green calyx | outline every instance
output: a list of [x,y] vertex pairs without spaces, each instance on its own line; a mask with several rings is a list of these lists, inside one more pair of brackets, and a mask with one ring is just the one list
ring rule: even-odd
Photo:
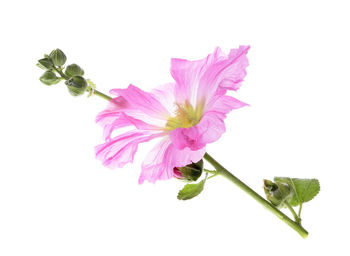
[[71,64],[67,66],[65,70],[65,74],[69,77],[78,76],[82,76],[84,75],[84,71],[79,65],[75,64]]
[[47,71],[39,78],[41,82],[47,85],[51,85],[56,84],[59,82],[60,82],[61,79],[57,77],[55,73],[51,71]]
[[37,66],[43,69],[44,70],[51,70],[53,68],[53,64],[50,58],[45,57],[45,58],[38,60]]
[[49,56],[55,66],[59,66],[59,67],[64,65],[66,61],[67,58],[66,57],[64,53],[60,49],[56,49],[52,51]]
[[290,200],[293,196],[294,192],[287,183],[277,182],[275,183],[269,180],[264,180],[264,189],[266,196],[267,199],[274,205],[279,208],[283,207],[285,202]]
[[87,88],[87,82],[83,77],[79,76],[73,76],[68,80],[64,83],[66,84],[70,94],[73,96],[78,96],[83,95]]
[[177,168],[181,174],[182,176],[181,180],[190,181],[196,181],[201,175],[203,171],[203,160],[198,161],[200,162],[190,164],[184,167],[181,167]]

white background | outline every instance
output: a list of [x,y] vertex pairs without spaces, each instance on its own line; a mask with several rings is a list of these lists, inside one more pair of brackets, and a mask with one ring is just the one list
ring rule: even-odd
[[[349,8],[344,1],[71,1],[3,1],[0,5],[1,46],[0,51],[1,88],[0,93],[1,128],[0,139],[0,255],[124,255],[312,255],[322,254],[349,255],[349,152],[350,68]],[[197,198],[185,202],[176,200],[177,192],[183,184],[176,180],[141,185],[137,183],[142,160],[152,145],[147,143],[140,146],[134,163],[126,165],[123,169],[109,170],[94,158],[94,146],[102,142],[102,129],[94,123],[94,117],[107,105],[101,98],[71,97],[63,84],[50,87],[41,84],[38,79],[42,71],[35,66],[36,60],[58,47],[65,51],[69,63],[78,63],[102,91],[134,84],[145,90],[172,81],[169,71],[171,57],[194,59],[203,58],[219,45],[225,52],[242,44],[250,44],[248,74],[241,89],[232,95],[252,106],[231,112],[226,121],[227,131],[221,139],[208,147],[208,151],[221,163],[256,190],[262,193],[262,179],[283,176],[320,179],[322,189],[318,197],[303,207],[303,225],[311,233],[306,240],[236,187],[220,177],[208,181],[204,192]]]

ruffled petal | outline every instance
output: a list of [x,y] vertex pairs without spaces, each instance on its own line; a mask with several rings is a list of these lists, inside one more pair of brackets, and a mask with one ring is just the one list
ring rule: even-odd
[[176,101],[181,104],[187,101],[194,106],[201,102],[210,100],[215,95],[218,90],[237,90],[240,86],[246,74],[245,70],[248,65],[248,60],[246,56],[250,46],[241,46],[237,49],[232,49],[228,55],[223,54],[220,48],[216,48],[213,54],[208,55],[205,59],[193,61],[191,61],[180,59],[172,59],[171,66],[171,73],[176,82],[175,93]]
[[190,61],[184,59],[180,59],[176,58],[171,59],[171,67],[170,72],[176,82],[175,89],[175,94],[176,102],[180,104],[187,102],[191,103],[194,107],[197,103],[197,96],[199,85],[200,79],[209,67],[214,63],[225,58],[220,48],[216,48],[213,54],[208,55],[206,58],[200,60]]
[[249,64],[248,59],[246,55],[250,47],[248,46],[241,46],[237,49],[232,49],[226,59],[218,61],[212,64],[201,77],[199,82],[198,93],[198,101],[204,101],[202,100],[210,101],[212,97],[216,95],[220,90],[226,91],[227,90],[237,90],[241,85],[241,83],[246,75],[246,68]]
[[205,152],[205,148],[197,151],[193,151],[188,148],[181,150],[177,149],[171,142],[167,136],[161,141],[150,151],[142,165],[142,170],[141,174],[139,178],[139,183],[142,184],[146,180],[153,183],[157,180],[162,180],[169,179],[173,177],[173,173],[174,167],[182,167],[187,165],[193,162],[198,162],[204,156]]
[[230,112],[231,110],[240,108],[245,106],[249,106],[249,104],[243,102],[233,97],[226,95],[216,95],[210,100],[205,107],[204,112],[208,112],[210,111],[214,112],[218,112],[226,114]]
[[109,140],[112,132],[116,129],[128,126],[134,126],[138,129],[147,130],[159,130],[163,128],[171,114],[167,108],[170,104],[174,105],[174,96],[171,100],[170,92],[173,96],[173,90],[171,90],[171,85],[153,90],[153,92],[149,93],[143,91],[134,86],[130,85],[127,89],[117,89],[111,90],[111,93],[117,95],[117,97],[112,99],[105,110],[99,113],[95,121],[104,127],[104,136],[105,140]]
[[117,96],[117,97],[111,100],[106,110],[100,113],[97,118],[97,121],[101,121],[101,119],[107,118],[114,119],[119,117],[121,113],[144,122],[152,126],[159,127],[163,127],[170,114],[167,110],[155,97],[152,93],[145,92],[138,88],[132,85],[131,85],[126,89],[114,89],[109,92]]
[[158,119],[163,119],[168,117],[169,113],[159,101],[150,93],[144,91],[132,85],[128,85],[130,86],[126,89],[113,89],[109,92],[119,97],[117,99],[121,98],[124,102],[115,101],[116,107],[121,108],[125,111],[126,110],[138,110],[145,115]]
[[175,83],[169,83],[157,87],[151,91],[151,93],[154,97],[154,98],[158,100],[162,105],[170,114],[174,114],[174,113],[176,109],[175,98]]
[[147,131],[143,131],[133,130],[120,135],[103,144],[99,145],[95,147],[96,158],[102,161],[104,166],[112,168],[118,167],[123,167],[127,163],[133,161],[139,143],[145,142],[164,135],[163,133],[154,133]]

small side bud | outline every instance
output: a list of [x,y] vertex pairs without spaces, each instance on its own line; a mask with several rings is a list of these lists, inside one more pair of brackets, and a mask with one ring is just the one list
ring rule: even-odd
[[52,61],[48,58],[45,58],[38,60],[37,66],[43,69],[44,70],[51,70],[53,66],[53,65]]
[[87,88],[87,83],[85,79],[83,77],[79,76],[73,76],[68,80],[64,83],[66,84],[70,94],[73,96],[78,96],[84,94]]
[[52,51],[49,56],[55,66],[60,66],[64,65],[66,61],[66,57],[64,53],[60,49],[56,49]]
[[174,170],[174,177],[185,181],[195,181],[201,176],[203,169],[203,160],[198,161],[200,162],[194,163],[193,163],[184,167],[175,167]]
[[267,199],[274,205],[278,207],[283,207],[284,202],[289,200],[291,199],[293,195],[293,191],[287,183],[283,183],[277,182],[275,183],[269,180],[264,180],[264,189],[266,196]]
[[40,81],[45,84],[48,85],[50,85],[57,84],[60,80],[56,75],[54,72],[51,71],[47,71],[40,77]]
[[69,77],[78,76],[82,76],[84,75],[84,71],[79,65],[75,64],[70,64],[72,65],[68,65],[65,70],[65,74]]

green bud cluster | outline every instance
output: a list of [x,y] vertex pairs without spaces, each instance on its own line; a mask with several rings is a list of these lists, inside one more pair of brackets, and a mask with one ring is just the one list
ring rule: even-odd
[[41,82],[47,85],[51,85],[59,83],[62,79],[67,81],[65,83],[69,92],[73,96],[78,96],[84,94],[89,88],[88,84],[86,80],[83,76],[84,75],[84,71],[79,65],[75,64],[70,64],[65,69],[64,65],[67,60],[67,58],[63,51],[59,49],[54,49],[49,55],[45,54],[43,59],[38,60],[37,66],[46,71],[44,73],[39,79]]

